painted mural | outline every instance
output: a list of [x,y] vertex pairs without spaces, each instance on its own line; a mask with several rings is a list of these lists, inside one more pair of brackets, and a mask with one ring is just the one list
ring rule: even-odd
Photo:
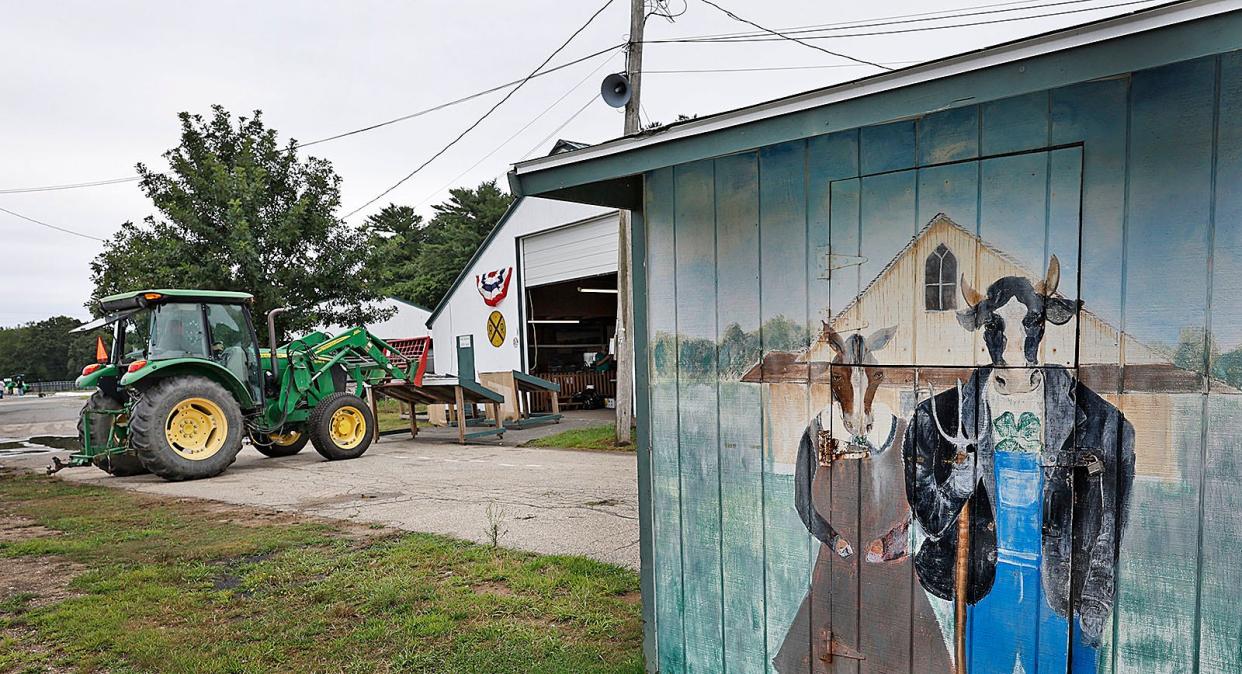
[[928,113],[921,118],[830,134],[651,172],[644,181],[656,663],[660,672],[901,673],[1242,673],[1242,612],[1238,611],[1242,509],[1242,248],[1242,55],[1233,53],[1010,99]]

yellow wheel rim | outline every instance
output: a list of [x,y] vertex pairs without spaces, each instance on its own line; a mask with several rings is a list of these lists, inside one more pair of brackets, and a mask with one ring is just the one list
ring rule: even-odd
[[301,438],[301,433],[297,431],[292,431],[285,433],[269,434],[269,438],[272,443],[279,446],[290,446],[296,443]]
[[361,410],[351,406],[346,406],[334,411],[330,421],[330,435],[334,444],[343,449],[351,449],[357,446],[364,440],[367,430],[366,420]]
[[175,406],[168,416],[165,428],[167,441],[175,453],[183,458],[194,461],[201,461],[211,458],[223,448],[228,436],[228,423],[222,408],[213,401],[203,398],[190,398],[182,401]]

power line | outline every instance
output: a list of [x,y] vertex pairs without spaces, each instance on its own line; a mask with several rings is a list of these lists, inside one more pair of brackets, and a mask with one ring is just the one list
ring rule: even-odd
[[[993,3],[963,7],[955,10],[945,10],[879,17],[851,21],[804,25],[783,28],[779,29],[785,32],[798,32],[803,29],[845,27],[849,27],[862,21],[887,21],[935,15],[958,11],[965,11],[1015,5],[1027,5],[1038,0],[1012,0],[1008,2]],[[701,35],[695,37],[724,37],[743,36],[754,33],[754,31],[741,31]],[[1037,9],[1040,5],[1034,5],[1023,9]],[[941,18],[951,18],[946,16]]]
[[535,74],[529,77],[515,80],[441,104],[388,120],[357,129],[303,143],[298,146],[303,148],[362,133],[414,118],[484,96],[512,86],[524,84],[527,80],[539,77],[561,70],[620,48],[623,44],[617,44]]
[[[643,75],[656,74],[681,74],[704,73],[725,73],[812,70],[866,67],[865,64],[847,63],[849,64],[833,64],[798,66],[782,66],[727,68],[685,69],[645,70]],[[899,61],[895,62],[881,62],[887,66],[900,66],[916,64],[923,61]]]
[[[605,60],[588,75],[573,86],[517,131],[468,168],[463,171],[444,185],[432,192],[424,199],[416,204],[416,207],[424,205],[442,191],[454,185],[463,177],[485,161],[493,156],[527,130],[599,72],[610,60]],[[596,100],[597,94],[592,92],[590,101]],[[563,123],[554,133],[564,127]],[[581,113],[576,113],[571,119]]]
[[[303,148],[374,130],[441,110],[523,83],[528,79],[533,79],[559,71],[616,50],[624,45],[619,43],[610,47],[583,56],[542,71],[529,78],[517,79],[462,97],[391,119],[364,127],[299,144],[298,148]],[[0,189],[0,195],[53,191],[119,184],[141,180],[141,175],[123,177],[77,183],[5,189]]]
[[[838,30],[846,30],[893,25],[939,21],[985,15],[1033,10],[1046,10],[1051,7],[1096,2],[1100,0],[1064,0],[1048,3],[1030,4],[1032,0],[1018,0],[1018,1],[966,7],[953,10],[944,10],[920,13],[824,24],[816,24],[778,29],[783,33],[791,35]],[[744,32],[722,33],[694,36],[694,38],[727,40],[733,38],[741,38],[763,36],[764,33],[748,31]],[[993,9],[997,7],[1004,7],[1004,9]],[[1020,7],[1013,5],[1026,5]]]
[[593,14],[557,48],[535,69],[481,116],[442,148],[397,182],[379,194],[345,215],[344,220],[384,197],[403,184],[440,156],[446,152],[486,119],[518,91],[576,37],[588,27],[605,9],[612,4],[613,0],[606,0],[604,4]]
[[105,242],[108,240],[97,237],[54,225],[44,222],[35,219],[7,209],[0,207],[0,211],[29,222],[48,228],[76,236],[100,242]]
[[84,182],[67,184],[8,189],[0,189],[0,194],[13,194],[55,191],[117,184],[136,181],[141,179],[141,176],[130,176],[126,177]]
[[[798,40],[820,40],[924,32],[956,28],[998,24],[1067,15],[1156,2],[1158,0],[1134,0],[1130,1],[1064,11],[1017,17],[943,25],[880,31],[845,33],[830,35],[803,36]],[[670,38],[647,41],[651,43],[717,43],[774,42],[780,39],[790,39],[783,36],[779,38],[761,37],[730,39],[692,38]]]
[[522,160],[527,158],[546,142],[558,134],[570,123],[579,116],[592,104],[597,100],[597,95],[593,92],[585,104],[559,126],[542,139],[523,155]]
[[700,0],[717,9],[736,21],[742,22],[783,39],[788,40],[830,55],[859,63],[873,66],[887,71],[893,69],[888,67],[869,61],[826,49],[822,47],[804,42],[798,38],[792,37],[777,31],[766,28],[752,21],[745,19],[722,7],[711,0]]

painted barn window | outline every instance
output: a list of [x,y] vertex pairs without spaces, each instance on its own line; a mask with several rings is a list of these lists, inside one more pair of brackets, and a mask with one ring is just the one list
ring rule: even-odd
[[957,260],[953,254],[944,244],[940,244],[928,257],[925,264],[925,308],[929,311],[940,311],[953,310],[957,308],[956,295]]

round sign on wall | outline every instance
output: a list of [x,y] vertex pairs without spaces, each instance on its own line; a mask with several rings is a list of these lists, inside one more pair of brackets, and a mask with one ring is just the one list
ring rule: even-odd
[[500,347],[504,342],[506,334],[506,326],[504,317],[500,311],[492,311],[487,320],[486,330],[489,342],[495,347]]

